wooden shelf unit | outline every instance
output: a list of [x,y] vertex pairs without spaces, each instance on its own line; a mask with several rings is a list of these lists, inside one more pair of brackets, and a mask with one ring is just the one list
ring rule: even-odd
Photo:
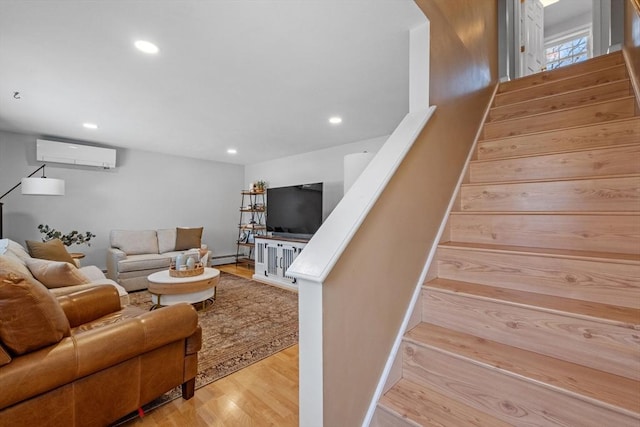
[[245,264],[252,267],[255,263],[254,259],[255,253],[255,245],[254,241],[255,237],[266,234],[266,205],[265,201],[266,191],[256,191],[244,190],[240,192],[242,197],[239,212],[239,216],[237,242],[236,265],[241,264]]

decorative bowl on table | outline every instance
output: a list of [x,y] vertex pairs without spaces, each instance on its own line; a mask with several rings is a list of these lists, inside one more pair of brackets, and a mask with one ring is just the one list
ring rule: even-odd
[[197,276],[204,273],[204,266],[200,263],[196,263],[193,269],[184,269],[176,270],[175,266],[171,266],[169,270],[169,275],[172,277],[188,277]]

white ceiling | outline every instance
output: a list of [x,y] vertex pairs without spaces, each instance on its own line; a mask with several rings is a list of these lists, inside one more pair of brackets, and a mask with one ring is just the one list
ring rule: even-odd
[[[132,148],[240,164],[248,164],[389,134],[408,111],[408,30],[422,23],[425,19],[412,0],[93,0],[0,0],[0,129],[111,146]],[[133,48],[136,39],[152,40],[161,49],[157,56],[144,55]],[[341,125],[330,125],[327,119],[335,114],[344,118]],[[100,127],[93,131],[82,128],[82,122],[94,122]],[[225,151],[235,147],[239,154],[232,156]]]

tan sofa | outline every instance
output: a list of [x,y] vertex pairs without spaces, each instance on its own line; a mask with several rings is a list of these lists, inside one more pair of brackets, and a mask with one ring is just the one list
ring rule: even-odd
[[[110,247],[107,252],[107,277],[119,283],[129,292],[148,288],[147,276],[155,272],[168,269],[172,260],[179,254],[190,253],[196,254],[200,246],[199,237],[191,249],[176,250],[177,228],[171,229],[145,230],[112,230],[110,234]],[[210,251],[207,259],[211,259]],[[198,230],[202,233],[202,229],[191,229]]]
[[[106,426],[181,384],[183,398],[188,399],[194,395],[195,377],[197,373],[197,353],[201,346],[201,332],[196,311],[188,304],[179,304],[148,312],[132,306],[121,307],[118,293],[113,286],[100,286],[56,298],[38,284],[26,283],[24,278],[11,275],[0,278],[0,426]],[[34,310],[24,313],[24,306]]]
[[106,278],[102,271],[95,266],[87,266],[78,268],[79,272],[88,279],[88,283],[69,285],[64,283],[53,286],[39,281],[35,278],[28,266],[33,264],[36,259],[32,258],[24,247],[18,243],[9,239],[5,239],[9,242],[5,252],[0,255],[0,274],[4,271],[9,271],[26,276],[31,280],[41,283],[48,288],[50,292],[57,296],[65,295],[77,291],[104,285],[110,285],[116,288],[120,297],[122,305],[129,305],[129,299],[128,292],[120,285],[114,281]]

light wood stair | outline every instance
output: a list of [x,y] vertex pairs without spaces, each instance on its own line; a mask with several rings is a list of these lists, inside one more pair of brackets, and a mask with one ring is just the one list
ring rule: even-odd
[[640,426],[640,119],[620,52],[554,71],[542,73],[500,85],[464,181],[458,192],[457,206],[450,215],[428,282],[424,283],[419,310],[420,322],[405,334],[401,348],[402,376],[380,399],[372,425],[378,427],[457,426]]

